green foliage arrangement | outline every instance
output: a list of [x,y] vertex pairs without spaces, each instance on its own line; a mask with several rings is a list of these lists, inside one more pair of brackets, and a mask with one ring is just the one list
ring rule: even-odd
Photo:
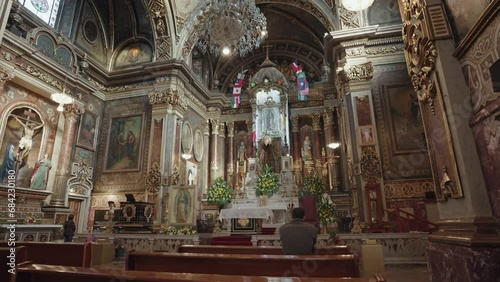
[[256,186],[256,194],[257,196],[264,195],[272,196],[275,192],[279,190],[279,180],[278,176],[275,175],[272,170],[272,167],[265,165],[261,174],[258,175]]
[[299,196],[304,196],[308,195],[313,196],[319,199],[323,192],[323,184],[322,180],[318,176],[314,174],[309,174],[311,175],[306,176],[303,183],[301,188],[299,191]]
[[223,206],[229,203],[231,199],[232,193],[232,192],[227,183],[222,177],[217,177],[219,178],[215,179],[208,191],[207,200],[208,203],[217,205],[219,207]]
[[335,204],[328,198],[330,197],[320,197],[318,201],[318,217],[321,224],[326,226],[327,224],[331,223],[335,223],[337,219],[337,212]]

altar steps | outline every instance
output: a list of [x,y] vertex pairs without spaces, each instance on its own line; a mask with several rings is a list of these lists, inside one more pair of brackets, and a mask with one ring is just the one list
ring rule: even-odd
[[247,236],[237,235],[235,236],[230,236],[214,237],[211,243],[211,245],[217,245],[236,246],[252,246],[251,237],[252,236]]

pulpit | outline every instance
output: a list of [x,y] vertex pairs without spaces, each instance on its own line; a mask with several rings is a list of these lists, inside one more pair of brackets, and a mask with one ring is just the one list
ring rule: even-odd
[[154,207],[154,203],[142,202],[136,202],[130,194],[127,194],[127,202],[120,202],[120,208],[118,212],[118,219],[115,225],[115,230],[119,233],[152,233],[153,223],[154,218],[153,215]]

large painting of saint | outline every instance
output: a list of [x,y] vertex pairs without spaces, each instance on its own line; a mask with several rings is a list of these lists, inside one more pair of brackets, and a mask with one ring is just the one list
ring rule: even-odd
[[195,186],[184,186],[182,187],[171,187],[169,202],[169,225],[186,226],[195,226],[196,207]]
[[115,117],[111,118],[109,129],[108,141],[105,160],[105,172],[128,171],[139,171],[141,163],[142,144],[143,130],[142,132],[144,118],[143,115],[134,115],[136,116]]
[[79,128],[78,136],[77,145],[90,150],[94,151],[95,149],[97,133],[98,117],[88,112],[84,112]]

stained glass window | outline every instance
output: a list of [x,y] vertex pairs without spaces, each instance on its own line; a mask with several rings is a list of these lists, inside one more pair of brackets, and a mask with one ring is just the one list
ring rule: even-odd
[[61,0],[19,0],[20,3],[37,16],[52,27],[54,27],[58,12],[60,5]]

